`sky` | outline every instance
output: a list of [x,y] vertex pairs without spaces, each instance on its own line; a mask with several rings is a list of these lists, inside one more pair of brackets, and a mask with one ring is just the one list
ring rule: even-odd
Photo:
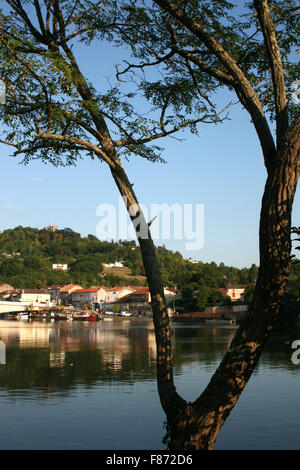
[[[203,220],[198,228],[203,236],[203,240],[196,249],[187,249],[188,239],[177,240],[171,230],[171,238],[154,240],[156,244],[181,253],[185,259],[190,257],[203,262],[223,262],[228,266],[249,267],[252,263],[259,264],[258,245],[258,230],[260,207],[266,176],[260,146],[248,113],[238,105],[231,108],[229,120],[218,126],[199,124],[199,136],[192,135],[187,131],[181,132],[179,136],[183,141],[169,138],[156,142],[165,149],[162,155],[167,164],[155,163],[133,156],[123,164],[139,200],[151,212],[151,204],[179,204],[183,211],[185,203],[192,208],[195,226],[196,205],[202,205],[204,212]],[[11,157],[11,148],[0,143],[1,162],[0,211],[0,231],[20,225],[41,228],[53,223],[61,228],[69,227],[85,236],[89,234],[99,235],[99,224],[102,220],[99,209],[104,204],[112,204],[118,216],[119,193],[105,163],[87,158],[78,162],[77,167],[57,168],[33,160],[28,166],[20,165],[20,158]],[[121,63],[124,51],[105,44],[100,47],[80,47],[78,51],[79,63],[90,80],[98,87],[107,86],[108,81],[115,82],[115,63]],[[293,225],[300,225],[299,209],[300,201],[298,189],[295,199],[293,213]],[[236,98],[223,91],[217,100],[220,106]],[[0,134],[4,130],[0,124]]]

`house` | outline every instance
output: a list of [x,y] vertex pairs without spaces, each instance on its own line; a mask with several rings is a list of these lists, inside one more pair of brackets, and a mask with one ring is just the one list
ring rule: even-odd
[[[116,287],[112,289],[108,289],[107,292],[108,292],[104,306],[110,310],[114,307],[119,311],[126,310],[133,314],[150,316],[152,314],[151,305],[151,295],[148,287],[142,287],[139,286],[135,287]],[[165,287],[164,290],[166,301],[169,302],[176,299],[179,294],[178,290],[173,288]]]
[[103,263],[103,266],[108,268],[117,267],[124,267],[123,263],[119,261],[117,261],[113,263],[109,263],[107,264]]
[[0,284],[0,293],[12,291],[14,291],[14,287],[11,286],[11,285],[4,283],[2,284]]
[[65,286],[61,285],[53,285],[47,288],[47,289],[50,295],[50,300],[56,305],[60,305],[61,301],[60,296],[60,290]]
[[116,302],[119,298],[123,297],[128,294],[133,292],[136,289],[133,287],[122,286],[118,287],[115,287],[107,289],[106,290],[106,295],[104,301],[105,303],[109,303],[110,304]]
[[11,258],[16,256],[20,256],[21,254],[22,253],[18,252],[7,253],[4,252],[0,255],[7,258]]
[[246,287],[246,285],[229,285],[224,289],[218,289],[218,291],[219,291],[225,295],[229,296],[231,299],[231,301],[244,300],[244,295]]
[[66,305],[70,305],[72,302],[71,294],[76,290],[81,289],[82,287],[78,285],[74,285],[73,284],[69,285],[66,285],[60,288],[59,294],[60,304],[66,306]]
[[97,310],[101,307],[105,297],[106,293],[106,288],[101,286],[91,287],[93,288],[82,289],[82,288],[72,291],[71,296],[72,305],[77,308],[83,308],[87,306],[90,306]]
[[60,270],[67,271],[68,269],[68,264],[65,264],[59,263],[57,264],[52,264],[52,269],[55,270]]
[[119,311],[123,311],[124,310],[129,312],[135,315],[142,315],[149,316],[152,314],[151,303],[151,299],[150,292],[148,287],[138,287],[132,292],[120,298],[114,303]]
[[47,227],[45,227],[45,230],[53,232],[56,232],[58,230],[58,226],[57,225],[53,225],[51,224]]
[[19,291],[16,297],[16,301],[25,302],[31,304],[34,306],[39,306],[50,307],[51,305],[49,292],[45,289],[23,289]]
[[174,288],[168,287],[164,287],[164,294],[167,302],[169,302],[176,299],[177,298],[179,298],[180,294],[178,290]]

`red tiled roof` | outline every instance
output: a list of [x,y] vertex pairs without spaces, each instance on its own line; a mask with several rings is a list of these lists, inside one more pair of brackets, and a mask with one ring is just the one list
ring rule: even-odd
[[218,288],[217,291],[218,291],[226,295],[227,293],[227,289]]
[[77,289],[71,293],[84,293],[93,292],[97,292],[101,289],[98,287],[97,288],[93,288],[81,289]]
[[49,292],[47,290],[43,289],[22,289],[22,293],[29,294],[45,294],[49,295]]
[[107,289],[107,291],[116,291],[125,290],[129,288],[125,286],[119,286],[121,287],[116,287]]
[[149,288],[147,287],[137,287],[133,293],[149,293]]
[[118,299],[118,301],[124,301],[126,299],[131,297],[135,295],[145,295],[149,294],[149,288],[145,287],[141,287],[139,288],[138,288],[132,292]]
[[61,293],[67,292],[74,288],[80,288],[82,287],[78,285],[74,285],[70,284],[72,285],[67,285],[63,286],[60,290],[60,292],[63,292]]

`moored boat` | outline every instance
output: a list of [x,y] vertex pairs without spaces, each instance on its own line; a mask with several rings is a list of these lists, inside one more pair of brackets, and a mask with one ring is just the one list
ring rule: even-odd
[[74,320],[77,321],[88,321],[90,317],[90,314],[86,314],[82,313],[84,314],[77,314],[73,315],[73,322]]

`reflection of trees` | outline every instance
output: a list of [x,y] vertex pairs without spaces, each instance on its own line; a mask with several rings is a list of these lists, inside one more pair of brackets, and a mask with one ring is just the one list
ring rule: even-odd
[[[15,328],[3,330],[2,338],[7,342],[6,366],[0,369],[0,388],[8,389],[13,395],[16,390],[21,394],[31,393],[35,389],[41,394],[47,396],[59,392],[67,395],[80,384],[90,388],[100,382],[111,385],[120,384],[128,385],[149,379],[156,380],[155,345],[154,331],[145,324],[141,326],[117,326],[113,328],[95,328],[88,325],[81,325],[75,328],[61,324],[50,329],[45,325],[31,330],[24,327],[26,331],[19,335],[20,330]],[[198,361],[203,371],[217,362],[224,354],[235,332],[234,328],[226,327],[181,325],[173,327],[174,357],[174,368],[179,375],[185,365]],[[291,341],[300,336],[300,332],[293,331],[273,332],[256,370],[264,367],[278,369],[282,367],[296,373],[298,372],[290,360],[291,348],[287,341]],[[47,345],[43,342],[48,338]]]

